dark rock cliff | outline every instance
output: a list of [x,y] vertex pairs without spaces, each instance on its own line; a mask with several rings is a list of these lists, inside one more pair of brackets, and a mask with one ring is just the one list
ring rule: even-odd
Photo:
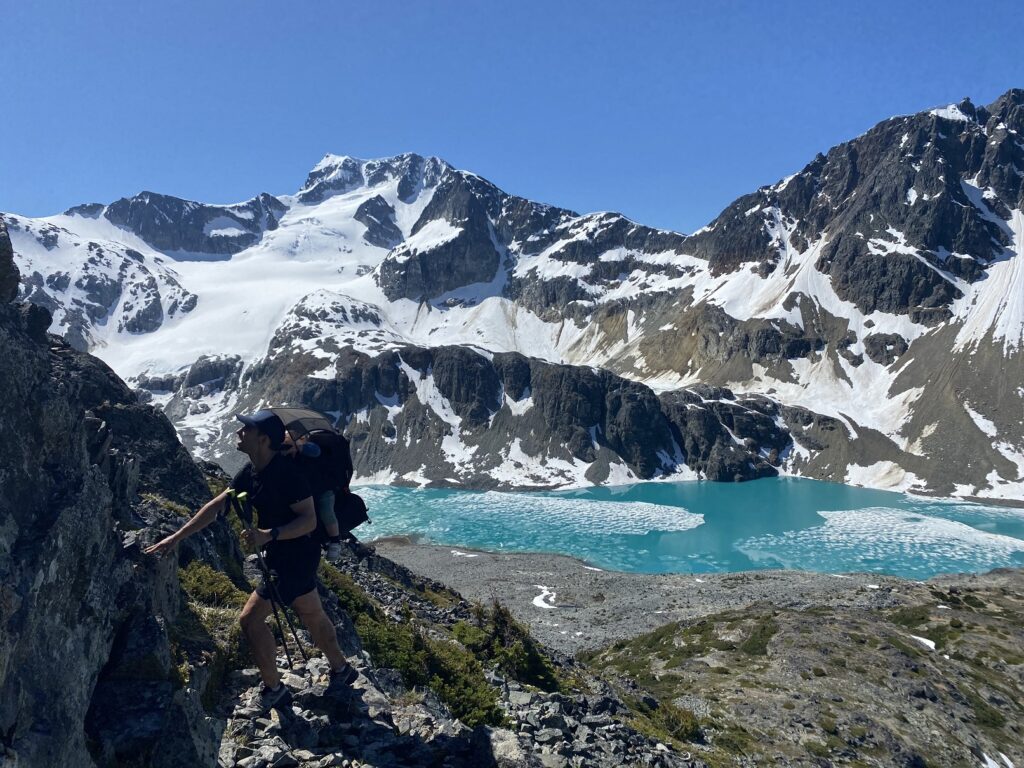
[[[209,764],[216,753],[217,733],[199,703],[204,674],[196,674],[189,686],[175,681],[168,630],[181,608],[176,562],[146,557],[140,554],[138,529],[148,524],[180,524],[179,511],[197,507],[209,494],[204,478],[178,441],[164,414],[137,402],[134,393],[103,364],[46,333],[50,316],[41,306],[0,302],[0,430],[7,437],[0,446],[0,584],[0,728],[7,757],[24,766],[82,766],[124,764],[130,759],[141,765]],[[221,524],[183,550],[184,561],[200,555],[215,563],[232,546]],[[0,228],[0,276],[11,274],[10,245]]]
[[390,475],[399,484],[415,478],[433,485],[481,488],[552,487],[580,481],[611,482],[617,468],[627,468],[635,478],[647,479],[689,470],[709,479],[729,481],[776,475],[780,456],[791,442],[786,429],[778,425],[779,406],[767,398],[736,398],[728,389],[699,387],[658,396],[648,387],[600,369],[551,363],[514,353],[484,354],[469,348],[452,346],[429,348],[405,346],[373,356],[346,348],[339,350],[333,378],[306,375],[320,364],[284,346],[244,374],[238,388],[242,403],[300,403],[338,415],[352,443],[357,475]]

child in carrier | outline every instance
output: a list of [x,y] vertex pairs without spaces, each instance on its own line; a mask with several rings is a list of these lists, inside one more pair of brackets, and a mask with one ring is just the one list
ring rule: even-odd
[[288,453],[298,462],[309,483],[314,501],[318,522],[317,532],[313,535],[326,543],[326,559],[336,563],[342,556],[341,533],[335,510],[335,494],[348,494],[353,470],[348,443],[341,435],[324,430],[318,430],[297,436],[289,432],[285,440]]

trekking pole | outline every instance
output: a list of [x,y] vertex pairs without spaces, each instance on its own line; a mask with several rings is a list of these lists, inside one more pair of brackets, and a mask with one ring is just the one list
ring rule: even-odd
[[[256,552],[257,560],[264,582],[267,586],[271,605],[282,643],[289,668],[294,668],[287,642],[287,637],[278,610],[278,605],[281,601],[274,580],[262,554],[261,548],[257,547]],[[233,507],[239,518],[248,528],[252,529],[252,516],[250,503],[246,492],[236,493],[232,488],[228,493]],[[304,660],[308,662],[308,657],[284,605],[282,603],[281,608],[296,644]],[[244,511],[242,503],[245,502]]]

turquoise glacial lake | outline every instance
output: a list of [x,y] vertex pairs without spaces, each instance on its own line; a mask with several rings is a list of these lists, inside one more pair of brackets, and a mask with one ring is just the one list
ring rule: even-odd
[[783,568],[830,572],[875,572],[919,579],[942,573],[987,571],[997,567],[1024,567],[1024,510],[918,497],[804,479],[774,478],[736,484],[707,482],[657,483],[537,493],[477,492],[370,486],[357,489],[369,505],[372,522],[355,531],[364,540],[396,535],[418,535],[428,543],[496,551],[548,552],[574,556],[602,569],[648,573],[701,573]]

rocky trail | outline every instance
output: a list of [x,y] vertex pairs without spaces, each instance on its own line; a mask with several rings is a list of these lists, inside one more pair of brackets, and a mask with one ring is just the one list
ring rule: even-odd
[[[561,677],[571,678],[578,692],[548,692],[521,683],[496,668],[484,670],[484,683],[494,691],[502,726],[472,728],[460,721],[430,688],[409,688],[397,669],[376,665],[355,632],[344,631],[351,623],[340,613],[337,595],[324,590],[325,605],[340,628],[339,639],[361,674],[350,690],[328,691],[326,660],[316,655],[282,676],[292,695],[290,703],[264,714],[252,708],[260,686],[255,668],[234,671],[219,706],[229,713],[219,751],[218,765],[257,768],[268,766],[544,766],[698,766],[704,763],[640,733],[628,724],[632,712],[613,689],[564,656],[546,651]],[[415,622],[437,636],[461,622],[473,621],[474,607],[441,585],[426,580],[359,545],[350,549],[338,568],[393,620]],[[423,595],[447,594],[451,601],[442,608]],[[304,644],[310,648],[308,633],[298,630]],[[278,659],[280,669],[287,669],[284,655]]]

